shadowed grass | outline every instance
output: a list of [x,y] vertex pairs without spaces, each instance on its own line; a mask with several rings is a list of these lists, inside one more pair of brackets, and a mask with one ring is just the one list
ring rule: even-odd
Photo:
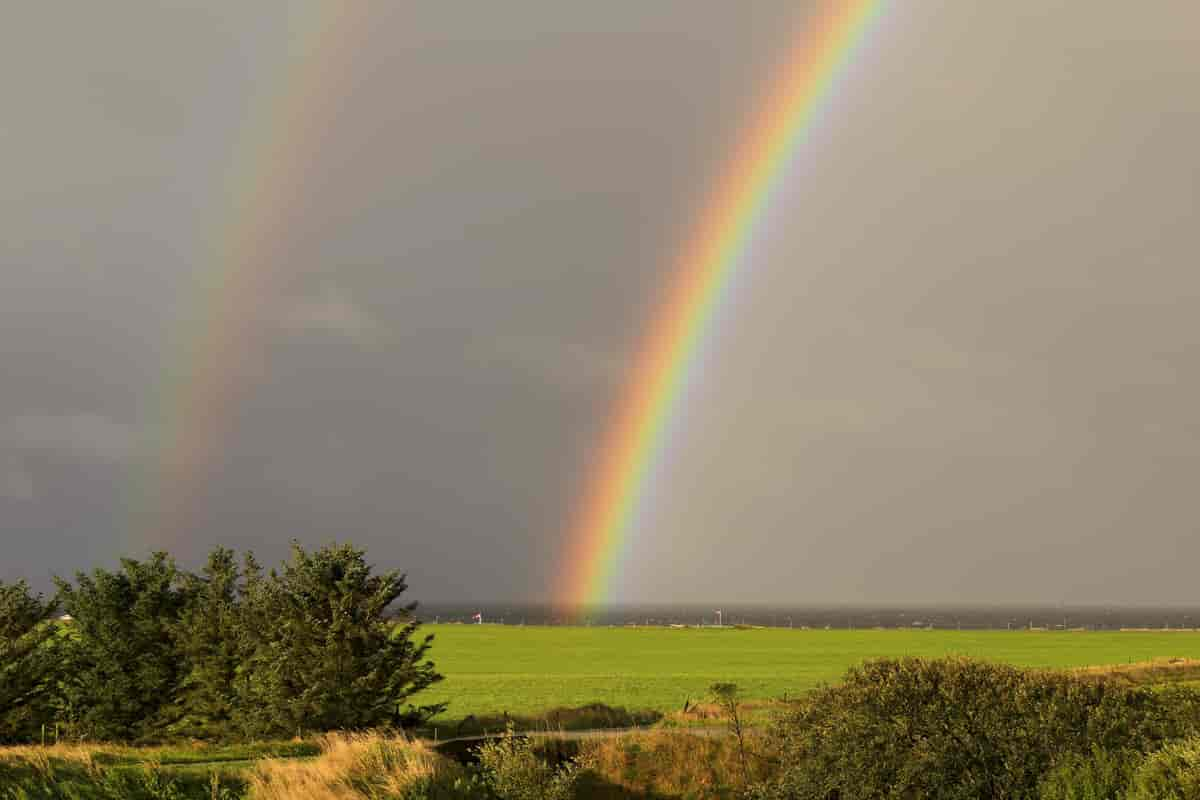
[[644,727],[654,724],[663,718],[663,713],[651,710],[630,711],[622,707],[613,707],[600,703],[592,703],[580,707],[572,708],[561,707],[552,709],[540,714],[510,715],[506,713],[477,716],[472,714],[460,719],[427,726],[417,732],[423,736],[439,739],[500,733],[511,727],[517,731],[568,731]]
[[32,746],[0,748],[0,800],[56,800],[61,797],[76,800],[118,800],[125,798],[154,800],[158,798],[224,800],[241,796],[246,788],[242,776],[257,760],[268,757],[303,758],[320,753],[317,744],[306,742],[274,742],[229,746],[216,746],[200,744],[157,747],[130,747],[117,745],[63,744],[46,747]]
[[[579,759],[589,767],[591,781],[583,781],[584,795],[707,798],[738,798],[746,787],[734,738],[700,736],[676,730],[656,729],[616,737],[591,740],[581,743]],[[747,741],[752,782],[770,773],[772,761],[763,738],[752,734]]]

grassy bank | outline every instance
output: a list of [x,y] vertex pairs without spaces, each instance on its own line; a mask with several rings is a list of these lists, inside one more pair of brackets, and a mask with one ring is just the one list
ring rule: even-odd
[[[420,742],[376,734],[333,734],[307,744],[287,746],[272,759],[265,750],[248,749],[240,761],[232,749],[220,754],[205,748],[127,748],[115,746],[77,746],[0,748],[0,800],[365,800],[383,798],[423,797],[456,800],[498,797],[479,770],[470,768]],[[674,731],[660,730],[589,741],[540,742],[532,751],[539,760],[561,761],[571,757],[588,768],[569,795],[577,800],[642,797],[729,797],[750,778],[765,774],[758,763],[743,771],[731,742]],[[509,781],[530,780],[530,763],[519,763],[520,748],[505,757]],[[212,757],[228,759],[219,763],[200,761]],[[510,786],[505,796],[526,787]]]
[[72,745],[8,747],[0,749],[0,800],[50,800],[54,798],[73,798],[77,800],[146,800],[200,798],[224,800],[243,796],[247,787],[246,777],[263,759],[282,759],[297,763],[312,758],[322,751],[314,742],[279,742],[226,746],[209,746],[198,744],[157,747],[127,747],[116,745]]
[[441,722],[447,726],[469,715],[502,719],[504,713],[530,716],[558,707],[578,707],[593,703],[664,713],[679,710],[687,700],[703,700],[711,683],[727,680],[738,684],[746,698],[760,700],[798,694],[820,684],[834,682],[851,666],[873,657],[963,655],[1028,667],[1067,668],[1179,658],[1200,658],[1200,632],[1032,632],[1024,631],[701,629],[429,625],[422,629],[436,634],[433,656],[445,680],[422,695],[422,702],[445,701],[450,705]]

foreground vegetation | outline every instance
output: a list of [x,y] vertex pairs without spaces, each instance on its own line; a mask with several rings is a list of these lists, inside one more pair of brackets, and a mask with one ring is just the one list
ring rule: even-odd
[[[1200,799],[1200,641],[1195,633],[867,631],[440,626],[439,664],[451,677],[441,685],[410,610],[390,608],[406,587],[400,573],[375,574],[360,549],[335,545],[310,553],[296,546],[289,561],[270,573],[219,548],[199,575],[180,571],[165,554],[61,581],[52,601],[33,595],[24,584],[0,585],[0,742],[24,743],[0,749],[0,800],[236,800],[433,798],[499,800],[570,800],[574,798],[709,798],[845,800],[916,797],[1063,800]],[[506,735],[466,742],[445,737],[508,728]],[[614,727],[641,729],[571,737],[562,731]]]
[[963,658],[929,659],[872,660],[847,672],[844,681],[797,698],[767,729],[742,729],[736,687],[725,683],[710,687],[711,699],[723,709],[726,734],[665,728],[586,739],[527,739],[511,733],[459,753],[456,760],[424,743],[385,733],[334,734],[318,738],[319,755],[300,750],[237,763],[238,752],[209,748],[190,757],[164,749],[143,751],[144,764],[133,764],[137,751],[122,748],[30,747],[0,750],[0,800],[55,799],[212,800],[341,800],[399,798],[510,800],[589,800],[593,798],[746,798],[750,800],[874,800],[878,798],[1023,798],[1045,800],[1192,798],[1200,796],[1200,692],[1190,688],[1135,686],[1107,675],[1066,671],[1034,671]]
[[[602,703],[610,707],[669,714],[705,698],[709,685],[719,681],[737,682],[747,700],[764,701],[792,698],[821,684],[834,682],[849,668],[871,658],[915,656],[930,658],[958,655],[1028,667],[1065,668],[1200,656],[1200,632],[1034,632],[1022,631],[707,629],[426,625],[437,634],[437,666],[447,679],[424,692],[425,703],[446,703],[447,711],[434,722],[451,731],[467,716],[492,719],[491,731],[503,727],[503,715],[533,717],[553,708]],[[1200,679],[1199,671],[1187,674],[1188,680]]]

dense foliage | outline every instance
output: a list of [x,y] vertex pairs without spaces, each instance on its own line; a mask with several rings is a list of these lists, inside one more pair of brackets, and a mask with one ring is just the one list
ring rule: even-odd
[[54,604],[31,592],[27,584],[22,581],[11,585],[0,582],[0,742],[30,738],[49,713],[53,683],[50,678],[57,660],[53,626],[46,622],[54,610]]
[[1200,797],[1200,738],[1171,743],[1147,757],[1133,775],[1130,784],[1126,800],[1193,800]]
[[[440,710],[440,706],[413,707],[410,697],[441,678],[426,657],[432,636],[420,637],[410,607],[393,607],[407,587],[400,572],[375,573],[361,551],[349,545],[331,545],[311,553],[294,543],[290,561],[267,575],[250,554],[239,562],[232,550],[216,549],[198,575],[183,571],[163,552],[143,561],[123,559],[118,570],[76,574],[74,581],[58,580],[58,597],[51,603],[31,594],[24,582],[0,587],[0,741],[30,740],[48,728],[74,739],[145,741],[184,737],[200,739],[259,738],[324,730],[406,726]],[[69,614],[69,622],[48,621],[56,606]],[[397,611],[404,619],[398,623],[389,616]]]
[[580,775],[581,764],[571,761],[557,765],[551,764],[537,753],[531,739],[516,736],[510,726],[505,736],[485,742],[477,751],[485,786],[498,800],[572,800]]
[[773,740],[781,757],[778,777],[760,786],[757,793],[763,798],[886,798],[890,797],[989,798],[1036,798],[1039,784],[1052,769],[1069,760],[1095,752],[1143,754],[1197,730],[1200,720],[1195,692],[1184,690],[1164,692],[1128,687],[1056,673],[1027,671],[1008,666],[957,658],[934,660],[906,659],[872,661],[849,671],[843,684],[817,690],[775,725]]

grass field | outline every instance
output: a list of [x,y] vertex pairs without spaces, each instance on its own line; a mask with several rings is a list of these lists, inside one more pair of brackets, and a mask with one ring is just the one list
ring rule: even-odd
[[700,629],[427,625],[422,630],[436,634],[431,656],[445,679],[423,695],[420,702],[447,701],[450,707],[441,719],[444,723],[471,715],[534,714],[552,708],[597,702],[634,709],[677,710],[688,700],[704,699],[707,687],[718,681],[735,681],[749,699],[767,699],[797,693],[840,678],[846,668],[872,657],[964,655],[1031,667],[1061,668],[1177,657],[1200,658],[1200,632],[1076,632],[887,630]]

